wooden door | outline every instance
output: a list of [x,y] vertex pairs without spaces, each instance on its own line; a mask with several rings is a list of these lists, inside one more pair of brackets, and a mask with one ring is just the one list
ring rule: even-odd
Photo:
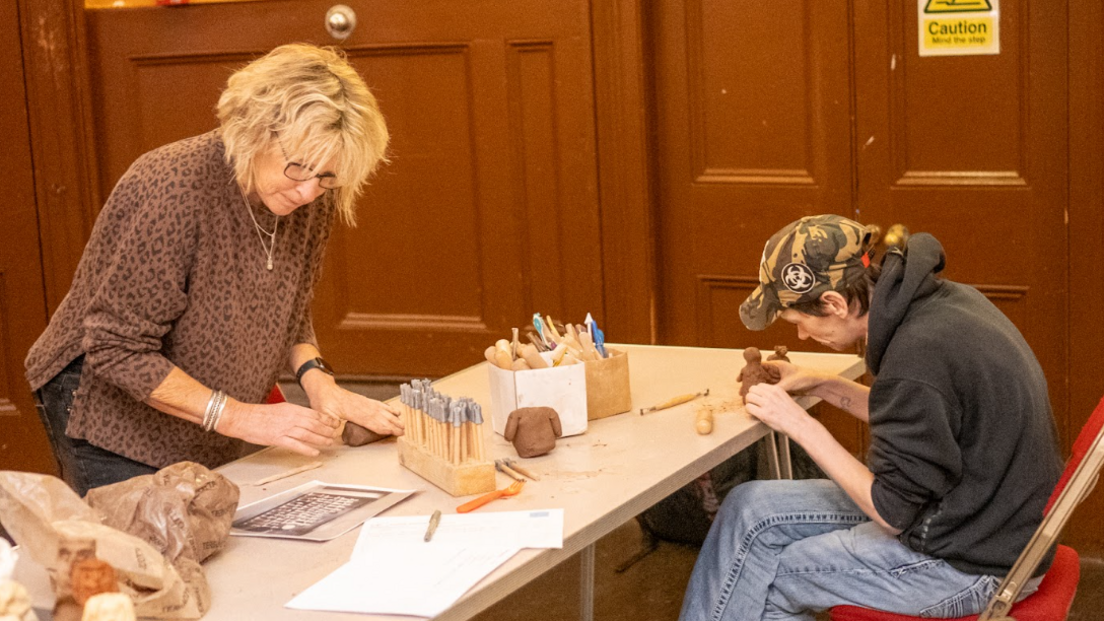
[[1079,429],[1069,427],[1067,381],[1068,280],[1069,276],[1066,216],[1068,201],[1068,101],[1065,3],[1002,2],[999,55],[920,58],[917,53],[917,15],[914,4],[872,1],[857,3],[854,22],[856,92],[854,161],[856,218],[884,226],[902,222],[912,231],[929,231],[941,241],[948,255],[945,277],[977,287],[1013,321],[1031,346],[1047,374],[1052,405],[1066,443]]
[[[482,350],[537,311],[580,321],[588,311],[602,314],[603,296],[588,2],[497,1],[355,1],[344,2],[360,16],[352,36],[341,44],[377,96],[392,134],[391,163],[382,169],[359,206],[359,227],[339,230],[329,247],[322,285],[314,305],[316,330],[324,354],[343,375],[441,375],[482,359]],[[264,51],[289,41],[335,44],[322,25],[331,1],[275,1],[88,12],[94,101],[104,194],[137,155],[158,145],[214,128],[213,106],[230,70]]]
[[739,320],[738,306],[758,284],[758,264],[767,238],[783,225],[802,216],[817,213],[849,214],[852,206],[849,53],[848,38],[836,35],[849,28],[846,2],[808,2],[736,3],[675,0],[654,5],[658,142],[658,241],[660,293],[659,338],[661,343],[731,347],[787,345],[808,350],[810,345],[798,343],[793,330],[774,325],[764,333],[749,333]]
[[24,375],[23,357],[39,334],[45,329],[47,316],[31,160],[31,149],[17,8],[14,2],[0,3],[0,84],[4,85],[5,105],[0,112],[0,136],[4,137],[4,146],[0,151],[0,170],[5,171],[5,204],[1,220],[4,230],[4,243],[0,244],[0,470],[11,469],[55,474],[56,469]]
[[[817,343],[799,341],[794,329],[780,322],[761,332],[748,332],[739,319],[738,307],[758,284],[758,266],[766,240],[778,229],[801,216],[822,213],[852,214],[853,205],[850,50],[848,37],[849,17],[847,2],[783,1],[764,4],[674,0],[654,5],[657,156],[658,339],[660,343],[720,347],[757,347],[767,350],[782,344],[796,351],[828,351]],[[851,416],[822,407],[824,423],[853,451],[861,451],[866,431]]]

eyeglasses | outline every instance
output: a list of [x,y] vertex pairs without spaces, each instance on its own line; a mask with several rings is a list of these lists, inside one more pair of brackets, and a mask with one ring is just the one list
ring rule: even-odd
[[291,161],[281,142],[277,139],[284,157],[288,162],[283,172],[286,177],[297,182],[303,182],[318,178],[320,187],[327,190],[339,188],[340,184],[335,174],[329,173],[315,174],[312,169],[297,162]]

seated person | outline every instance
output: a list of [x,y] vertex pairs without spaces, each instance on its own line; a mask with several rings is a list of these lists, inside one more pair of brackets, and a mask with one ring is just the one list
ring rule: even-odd
[[[1033,534],[1062,469],[1045,377],[1032,351],[1014,325],[976,289],[938,277],[946,262],[941,244],[929,234],[913,235],[906,249],[891,249],[880,265],[871,263],[871,232],[858,223],[835,215],[805,217],[780,230],[767,242],[760,269],[760,285],[740,308],[741,319],[751,330],[762,330],[779,317],[795,326],[801,339],[811,338],[840,352],[864,342],[867,367],[875,379],[870,387],[837,377],[816,374],[784,362],[771,362],[782,374],[778,385],[760,383],[747,393],[747,412],[800,444],[832,480],[758,481],[743,484],[728,495],[701,550],[682,606],[682,620],[814,620],[813,612],[839,605],[852,605],[910,615],[950,618],[980,613]],[[870,447],[865,466],[849,452],[793,399],[789,393],[814,395],[869,423]],[[1053,558],[1052,550],[1022,595],[1033,593]]]

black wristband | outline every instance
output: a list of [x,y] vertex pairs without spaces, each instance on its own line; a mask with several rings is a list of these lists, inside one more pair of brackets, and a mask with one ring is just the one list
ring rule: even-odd
[[331,376],[334,376],[334,372],[330,366],[320,357],[316,357],[303,363],[296,372],[296,380],[301,385],[302,376],[308,371],[312,369],[317,369]]

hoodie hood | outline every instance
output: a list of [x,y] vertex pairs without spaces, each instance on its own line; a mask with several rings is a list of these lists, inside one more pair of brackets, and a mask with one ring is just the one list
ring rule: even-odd
[[917,233],[909,238],[906,250],[894,249],[887,254],[883,264],[881,275],[876,283],[869,313],[866,363],[872,374],[877,375],[885,352],[897,329],[904,320],[913,300],[929,295],[939,287],[939,281],[936,276],[945,267],[945,255],[941,243],[928,233]]

